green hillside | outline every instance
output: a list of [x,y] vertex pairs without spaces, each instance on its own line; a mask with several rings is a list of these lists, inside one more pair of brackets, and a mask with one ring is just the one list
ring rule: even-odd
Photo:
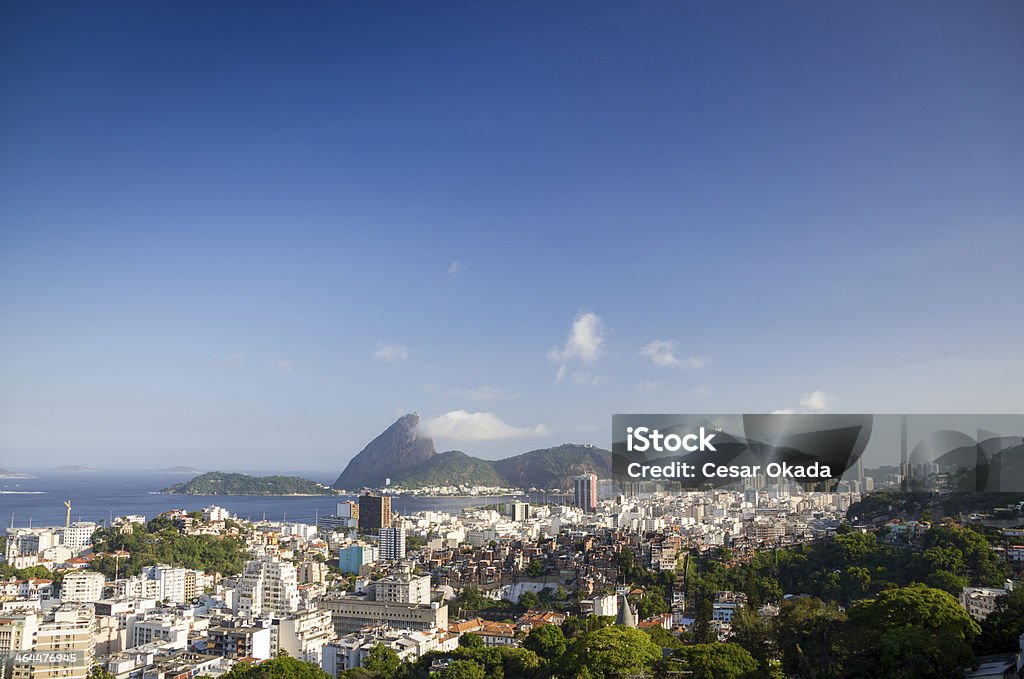
[[290,476],[273,476],[257,477],[238,473],[210,472],[198,476],[187,482],[177,484],[164,488],[161,492],[172,494],[191,495],[256,495],[260,496],[283,495],[336,495],[335,491],[327,486],[300,477]]
[[470,456],[460,451],[448,451],[433,456],[427,461],[413,469],[405,472],[392,479],[392,484],[406,488],[418,488],[434,486],[465,485],[494,486],[511,486],[501,475],[496,472],[491,462]]

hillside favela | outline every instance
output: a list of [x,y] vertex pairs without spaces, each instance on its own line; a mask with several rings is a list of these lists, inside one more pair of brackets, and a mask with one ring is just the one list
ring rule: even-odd
[[[525,677],[1016,677],[1024,643],[1024,539],[1024,493],[962,494],[947,490],[970,471],[960,448],[924,464],[869,468],[859,461],[827,488],[754,477],[724,487],[682,490],[671,483],[623,482],[612,475],[612,452],[590,444],[569,444],[488,461],[458,451],[438,452],[414,413],[396,421],[354,456],[332,485],[292,476],[210,472],[152,491],[160,506],[150,515],[126,506],[103,517],[75,518],[76,501],[39,493],[63,512],[64,522],[24,525],[13,511],[0,566],[0,639],[4,679],[178,679],[190,677]],[[7,498],[30,493],[34,475],[7,470],[2,485]],[[1003,471],[1019,463],[1024,445],[1019,437],[1001,440]],[[313,506],[314,519],[267,518],[267,509],[302,514]],[[244,515],[229,508],[243,498],[254,502]]]

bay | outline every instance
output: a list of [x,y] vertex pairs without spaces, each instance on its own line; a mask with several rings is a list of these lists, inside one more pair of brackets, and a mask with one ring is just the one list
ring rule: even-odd
[[[0,478],[0,525],[33,526],[63,526],[66,515],[65,500],[72,500],[72,521],[105,521],[127,514],[143,514],[148,520],[161,513],[174,509],[199,510],[211,505],[223,507],[242,519],[314,523],[317,516],[334,515],[337,503],[355,496],[191,496],[160,494],[159,489],[193,478],[196,474],[147,471],[114,471],[66,472],[25,470],[35,478]],[[508,502],[513,496],[428,497],[395,495],[392,501],[393,511],[405,515],[421,511],[442,511],[456,514],[467,507]],[[280,472],[330,484],[334,479],[307,472]],[[554,496],[542,498],[558,501]],[[273,472],[258,472],[263,476]]]

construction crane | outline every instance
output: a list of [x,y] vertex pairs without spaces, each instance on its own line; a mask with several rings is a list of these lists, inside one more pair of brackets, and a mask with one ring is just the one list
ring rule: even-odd
[[71,506],[71,500],[69,499],[64,502],[64,507],[65,505],[67,511],[66,516],[66,523],[65,528],[70,528]]

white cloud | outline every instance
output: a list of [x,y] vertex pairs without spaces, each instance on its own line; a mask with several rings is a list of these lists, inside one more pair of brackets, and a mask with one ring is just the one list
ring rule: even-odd
[[799,402],[804,410],[798,410],[794,408],[786,408],[772,411],[772,414],[806,414],[821,413],[827,411],[831,406],[834,401],[834,397],[821,390],[817,390],[803,394]]
[[460,263],[457,261],[453,261],[450,265],[447,271],[447,276],[455,276],[459,272],[460,268]]
[[227,362],[234,365],[241,364],[245,359],[245,355],[242,353],[236,353],[238,352],[229,354],[226,358]]
[[372,356],[378,360],[382,360],[386,362],[393,362],[408,359],[408,351],[406,347],[397,343],[388,344],[378,343],[377,347]]
[[464,410],[454,410],[432,419],[423,421],[418,429],[427,436],[460,441],[482,441],[542,436],[548,434],[548,428],[542,424],[531,427],[515,427],[506,423],[491,412],[468,412]]
[[829,407],[832,397],[824,392],[819,390],[804,394],[800,402],[803,407],[816,412],[821,412],[826,411]]
[[552,348],[548,353],[548,357],[551,361],[563,363],[571,359],[577,359],[588,363],[596,361],[600,356],[603,350],[605,331],[603,321],[594,312],[581,312],[573,322],[565,345],[561,348]]
[[293,370],[293,366],[290,360],[286,359],[279,359],[276,364],[279,371],[283,374],[290,374]]
[[561,365],[556,373],[556,381],[559,382],[563,381],[567,375],[568,371],[567,366]]
[[655,391],[661,388],[663,384],[659,382],[644,382],[636,385],[637,391],[644,392],[650,392]]
[[698,369],[704,367],[708,361],[706,356],[693,356],[685,358],[679,358],[675,352],[677,343],[673,340],[663,340],[655,339],[640,349],[640,355],[650,358],[656,365],[668,367],[677,367],[683,369]]

